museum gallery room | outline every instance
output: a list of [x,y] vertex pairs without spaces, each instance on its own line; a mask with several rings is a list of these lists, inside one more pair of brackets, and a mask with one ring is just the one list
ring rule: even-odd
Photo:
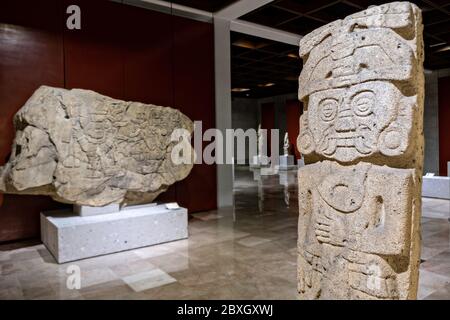
[[450,293],[450,0],[414,0],[407,2],[357,0],[49,0],[1,0],[0,9],[0,300],[449,300]]

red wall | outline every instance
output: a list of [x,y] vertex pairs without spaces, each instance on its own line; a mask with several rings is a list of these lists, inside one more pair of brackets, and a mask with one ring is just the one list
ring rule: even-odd
[[298,150],[296,141],[299,134],[299,120],[303,110],[301,102],[297,100],[286,100],[286,126],[289,137],[289,141],[291,145],[291,149],[290,152],[295,154],[295,161],[301,158],[300,152]]
[[[90,89],[115,98],[138,101],[177,108],[193,120],[202,120],[204,130],[214,126],[214,74],[213,25],[108,1],[78,0],[49,0],[33,1],[1,0],[0,8],[0,165],[7,160],[14,134],[12,116],[41,84],[61,87]],[[63,206],[46,197],[5,195],[0,208],[0,241],[39,236],[39,211]],[[214,166],[196,165],[187,179],[172,186],[158,201],[177,201],[188,208],[190,212],[216,209],[216,175]],[[81,30],[68,30],[65,26],[66,6],[77,3],[81,9]]]
[[[193,23],[189,20],[178,17],[173,17],[174,39],[174,55],[173,60],[174,76],[174,106],[179,107],[190,119],[202,120],[203,131],[215,127],[214,98],[214,52],[213,29],[211,24],[199,23]],[[201,211],[210,210],[217,207],[216,198],[216,165],[196,164],[190,174],[189,178],[180,182],[177,187],[177,199],[180,204],[187,207],[192,211]],[[202,144],[205,147],[210,142]]]
[[447,162],[450,161],[450,132],[449,128],[450,120],[450,77],[439,78],[438,88],[439,108],[439,162],[440,166],[439,171],[439,175],[443,176],[447,176]]
[[[4,164],[9,156],[14,135],[12,119],[17,110],[22,106],[34,91],[42,84],[64,87],[63,41],[61,24],[58,17],[61,10],[60,1],[55,1],[27,2],[27,9],[17,1],[0,1],[0,165]],[[62,206],[47,197],[35,196],[0,195],[0,241],[37,236],[39,228],[39,211],[56,208]]]

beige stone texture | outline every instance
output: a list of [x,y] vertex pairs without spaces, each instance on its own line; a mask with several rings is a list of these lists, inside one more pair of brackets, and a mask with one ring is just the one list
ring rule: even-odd
[[300,133],[297,143],[307,165],[299,170],[298,287],[301,299],[416,299],[420,250],[421,182],[423,161],[423,102],[424,94],[422,20],[420,11],[417,6],[408,2],[394,2],[370,8],[319,28],[300,40],[300,52],[304,65],[299,80],[299,99],[303,101],[305,109],[300,121]]
[[192,164],[174,164],[171,159],[171,152],[178,141],[171,141],[171,135],[174,129],[184,129],[192,133],[193,125],[191,120],[179,111],[171,108],[113,99],[88,90],[76,89],[70,90],[41,86],[30,98],[14,117],[16,134],[10,158],[6,165],[0,169],[0,190],[7,193],[48,195],[58,201],[89,206],[102,206],[114,203],[129,204],[150,202],[167,189],[173,183],[186,177],[192,168]]

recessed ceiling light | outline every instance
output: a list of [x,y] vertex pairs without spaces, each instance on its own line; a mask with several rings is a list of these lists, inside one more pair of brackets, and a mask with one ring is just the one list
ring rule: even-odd
[[287,53],[287,57],[295,59],[299,59],[299,56],[293,53],[289,53],[288,55]]
[[444,45],[447,43],[445,42],[440,42],[442,43],[438,43],[429,45],[430,49],[431,48]]
[[248,88],[232,88],[232,90],[230,91],[235,92],[243,92],[250,91],[250,89]]
[[266,46],[267,44],[263,42],[259,43],[252,42],[248,40],[239,39],[241,40],[234,41],[232,44],[232,45],[249,49],[259,49]]
[[262,84],[258,84],[258,87],[270,87],[275,85],[275,83],[266,83]]
[[437,53],[441,52],[448,51],[450,50],[450,46],[448,45],[435,51]]

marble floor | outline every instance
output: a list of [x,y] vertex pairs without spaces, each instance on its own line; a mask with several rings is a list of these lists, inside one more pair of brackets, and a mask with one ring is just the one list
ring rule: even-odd
[[[296,256],[297,204],[296,171],[291,171],[274,175],[262,176],[260,171],[253,172],[244,167],[237,167],[235,175],[235,209],[226,209],[194,214],[189,221],[189,239],[145,248],[58,265],[40,241],[28,241],[0,245],[0,299],[297,299],[296,288]],[[423,244],[419,291],[419,299],[450,299],[450,237],[449,223],[450,201],[423,199],[422,235]],[[75,269],[80,271],[81,289],[67,289],[74,284],[72,274]]]

